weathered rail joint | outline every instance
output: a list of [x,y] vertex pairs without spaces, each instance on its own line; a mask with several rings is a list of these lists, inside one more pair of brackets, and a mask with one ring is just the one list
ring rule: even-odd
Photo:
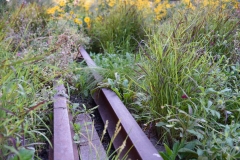
[[[115,128],[118,121],[120,120],[122,129],[114,141],[113,144],[115,148],[119,148],[122,144],[122,143],[127,137],[126,146],[120,155],[120,159],[125,158],[129,158],[133,160],[141,160],[139,159],[146,160],[163,160],[156,149],[152,144],[145,134],[134,119],[125,106],[119,98],[113,91],[103,88],[95,92],[92,96],[96,104],[99,106],[98,109],[104,123],[108,120],[109,121],[108,128],[108,132],[111,137],[114,135]],[[96,65],[82,46],[79,50],[82,56],[86,62],[89,67],[97,67]],[[93,75],[96,80],[100,80],[101,76],[97,73],[93,71]]]

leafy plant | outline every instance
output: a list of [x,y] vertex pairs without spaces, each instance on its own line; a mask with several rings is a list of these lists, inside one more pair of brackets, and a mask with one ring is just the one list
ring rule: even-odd
[[179,143],[180,142],[175,142],[173,146],[173,150],[171,150],[165,143],[164,145],[166,152],[160,152],[160,154],[164,160],[175,160],[177,157],[179,150],[181,150],[184,144],[183,142]]

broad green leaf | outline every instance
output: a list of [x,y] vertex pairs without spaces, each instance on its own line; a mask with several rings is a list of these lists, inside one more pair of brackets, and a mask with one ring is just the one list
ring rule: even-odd
[[178,150],[180,146],[178,141],[174,143],[173,148],[173,153],[176,154],[177,154]]
[[161,157],[165,160],[172,160],[166,153],[162,152],[160,152]]
[[208,88],[206,91],[206,93],[217,93],[217,91],[216,91],[212,88]]
[[165,144],[164,145],[167,155],[171,156],[173,153],[171,149]]
[[200,86],[197,87],[202,91],[200,92],[204,93],[205,91],[204,87]]
[[28,149],[22,148],[21,150],[20,148],[18,155],[16,155],[10,160],[33,160],[34,155],[35,151],[35,149]]
[[122,84],[126,89],[128,86],[128,80],[126,79],[124,79],[122,83]]
[[197,132],[194,130],[189,130],[188,128],[187,132],[188,132],[196,136],[197,136],[198,139],[203,139],[205,137],[203,135],[198,132]]
[[204,151],[201,149],[197,149],[197,153],[199,156],[203,155]]
[[222,93],[223,93],[231,91],[231,89],[227,88],[224,89],[219,92]]
[[209,100],[208,103],[207,108],[210,108],[212,106],[213,102]]
[[177,152],[183,153],[187,153],[187,157],[196,158],[198,158],[198,156],[197,152],[194,151],[190,149],[186,148],[182,148]]
[[218,120],[220,117],[220,113],[218,111],[214,110],[210,110],[210,111],[213,116],[217,116]]
[[194,141],[188,142],[187,143],[184,147],[185,148],[192,150],[194,149],[197,143],[197,141],[195,139]]
[[227,140],[226,141],[230,147],[233,147],[233,139],[229,137],[225,139]]

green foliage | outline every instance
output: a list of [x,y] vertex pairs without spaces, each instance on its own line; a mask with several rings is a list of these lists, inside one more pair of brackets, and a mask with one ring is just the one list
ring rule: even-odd
[[[52,135],[50,126],[53,120],[52,111],[49,107],[52,103],[53,90],[52,89],[52,80],[60,75],[64,79],[69,79],[72,73],[69,65],[76,56],[76,46],[78,46],[83,36],[82,34],[75,35],[75,31],[63,29],[62,25],[58,25],[58,29],[53,25],[57,23],[49,21],[48,16],[44,8],[35,3],[22,5],[12,12],[9,10],[3,18],[5,21],[0,24],[0,75],[0,159],[15,158],[25,159],[25,156],[38,156],[42,148],[46,148],[46,143],[51,144],[49,137]],[[30,145],[34,146],[35,151],[26,150]]]
[[160,154],[164,160],[175,160],[177,157],[178,153],[182,148],[184,144],[183,142],[179,143],[180,142],[175,142],[173,146],[173,150],[171,150],[165,143],[164,145],[166,152],[160,152]]
[[[166,153],[161,153],[164,159],[173,159],[177,156],[181,159],[222,159],[235,159],[239,156],[238,141],[238,129],[232,126],[238,126],[239,116],[238,117],[239,99],[239,72],[238,55],[236,45],[238,34],[238,22],[236,18],[230,16],[228,11],[221,11],[217,14],[212,14],[207,10],[201,10],[188,13],[173,15],[173,19],[170,19],[155,28],[149,35],[147,45],[142,50],[145,60],[139,65],[145,78],[139,86],[144,86],[143,89],[150,98],[145,106],[149,106],[149,110],[154,117],[156,124],[158,134],[161,140],[169,145],[170,147],[165,146]],[[175,142],[184,140],[184,144],[177,152],[169,150],[172,147],[176,149]],[[230,133],[237,132],[237,134],[232,134],[230,137],[225,135],[226,127]]]
[[146,107],[149,100],[149,96],[145,93],[143,91],[142,87],[137,84],[145,78],[139,74],[139,70],[137,64],[143,59],[138,55],[133,55],[129,53],[124,54],[90,54],[92,58],[99,68],[97,70],[103,78],[102,82],[98,83],[98,87],[92,91],[94,92],[97,88],[108,88],[114,91],[129,109],[134,117],[138,122],[143,121],[143,122],[152,119],[151,115],[148,108]]
[[141,12],[137,10],[136,6],[131,5],[127,4],[120,4],[108,11],[110,12],[104,14],[101,20],[97,20],[93,21],[93,26],[89,32],[93,40],[92,49],[96,52],[101,52],[101,48],[107,53],[120,53],[133,52],[136,48],[138,46],[138,42],[144,39],[144,21]]
[[[149,41],[146,48],[143,50],[145,57],[144,63],[141,64],[141,68],[143,73],[146,77],[144,82],[145,88],[151,98],[150,105],[157,114],[156,116],[161,115],[165,115],[168,107],[163,107],[166,105],[174,105],[181,100],[186,97],[191,97],[198,91],[196,83],[203,83],[201,84],[209,83],[209,81],[202,81],[202,79],[206,79],[213,69],[214,69],[215,65],[209,65],[209,63],[207,55],[198,51],[199,43],[193,43],[190,45],[187,43],[182,44],[182,40],[189,37],[189,33],[192,29],[196,31],[194,27],[193,28],[189,28],[189,32],[182,33],[185,28],[186,27],[179,24],[178,28],[167,29],[170,23],[166,22],[159,29],[159,30],[149,35]],[[163,36],[169,37],[165,40]],[[191,23],[190,21],[185,23]]]
[[25,149],[23,148],[19,150],[18,155],[16,155],[12,158],[9,160],[29,160],[33,159],[34,155],[34,150],[32,149]]
[[136,69],[136,65],[132,65],[138,62],[140,58],[138,54],[135,56],[127,52],[126,54],[120,54],[122,55],[114,54],[90,54],[93,59],[100,68],[98,70],[101,75],[103,78],[102,82],[98,84],[98,88],[102,88],[104,87],[112,89],[119,97],[119,98],[123,100],[125,104],[129,106],[134,105],[133,102],[135,102],[138,97],[141,97],[137,86],[135,86],[132,82],[131,77],[135,77],[137,75],[137,71],[132,71]]
[[[69,88],[78,92],[87,98],[91,90],[95,87],[97,82],[90,76],[91,72],[97,70],[103,77],[103,81],[99,83],[97,87],[106,87],[112,89],[127,105],[136,119],[145,123],[156,123],[157,132],[167,151],[160,153],[164,159],[239,159],[240,155],[239,144],[240,96],[239,37],[239,22],[237,11],[225,9],[213,9],[205,8],[201,10],[194,10],[194,6],[188,5],[190,9],[175,13],[172,18],[158,24],[154,28],[150,28],[151,24],[147,24],[150,29],[149,36],[145,38],[145,22],[143,12],[128,3],[114,4],[110,7],[110,3],[103,5],[110,9],[103,12],[100,4],[99,15],[85,3],[74,6],[73,1],[69,1],[58,8],[52,8],[58,12],[52,14],[56,16],[71,17],[65,20],[60,18],[60,20],[50,18],[51,9],[47,12],[44,6],[33,3],[23,5],[12,2],[15,7],[10,8],[10,3],[2,0],[0,4],[0,15],[2,20],[0,24],[0,122],[0,159],[31,159],[42,147],[40,142],[50,142],[49,138],[51,131],[49,125],[52,121],[52,114],[48,107],[52,102],[52,79],[60,76],[70,84]],[[81,26],[86,33],[92,37],[92,49],[98,52],[104,50],[105,54],[91,55],[99,67],[95,68],[88,68],[82,64],[74,64],[73,60],[79,55],[77,49],[79,44],[86,44],[90,41],[81,30]],[[73,104],[71,109],[75,116],[80,113],[92,113],[93,109],[87,109],[85,105],[80,109],[78,104]],[[79,142],[79,133],[82,127],[73,122],[76,134],[74,140]],[[29,150],[26,145],[36,144],[34,150]],[[144,46],[139,45],[140,40],[148,39]],[[129,54],[139,50],[143,53],[137,55]],[[124,149],[124,143],[118,150]],[[77,11],[78,7],[84,10]],[[62,12],[67,12],[64,16]]]
[[[239,133],[238,128],[240,99],[239,94],[239,35],[238,31],[239,23],[229,10],[219,10],[216,14],[212,14],[212,10],[205,9],[197,11],[188,11],[174,14],[172,19],[167,20],[149,32],[148,41],[145,45],[140,48],[143,54],[140,60],[132,61],[132,65],[138,63],[139,68],[133,67],[122,67],[122,64],[127,65],[121,58],[115,57],[112,58],[108,55],[95,55],[94,59],[98,64],[106,69],[103,75],[107,79],[99,86],[111,88],[118,96],[124,100],[123,93],[133,93],[132,113],[137,120],[152,121],[153,118],[156,123],[157,131],[161,141],[166,143],[165,146],[166,152],[160,154],[165,159],[200,159],[238,159],[239,155],[239,144],[237,138]],[[126,90],[123,84],[126,79],[131,86]]]
[[82,97],[86,97],[85,98],[90,96],[90,91],[96,87],[97,83],[97,82],[94,78],[92,74],[93,69],[86,67],[86,65],[84,61],[83,62],[76,64],[75,63],[72,67],[74,74],[71,81],[73,82],[75,89],[76,87],[75,91],[73,88],[71,91],[81,95]]
[[135,64],[139,61],[139,55],[132,55],[131,53],[125,52],[127,53],[119,55],[117,54],[95,54],[91,53],[90,55],[96,64],[98,66],[102,68],[102,71],[99,71],[103,78],[109,78],[113,79],[115,78],[115,74],[116,72],[121,75],[135,76],[135,72],[133,72],[134,68],[136,68]]

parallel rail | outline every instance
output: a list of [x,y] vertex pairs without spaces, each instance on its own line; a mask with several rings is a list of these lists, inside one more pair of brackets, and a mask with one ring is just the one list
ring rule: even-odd
[[[99,106],[98,109],[104,123],[108,120],[109,121],[108,128],[108,132],[111,137],[114,135],[115,127],[120,119],[121,125],[121,130],[114,141],[113,144],[115,148],[119,148],[127,137],[126,145],[120,156],[120,159],[125,158],[133,160],[163,160],[156,149],[150,141],[129,112],[125,106],[119,98],[113,91],[103,88],[95,92],[92,97],[97,105]],[[90,57],[83,47],[80,47],[79,50],[82,56],[86,62],[89,67],[97,67],[93,60]],[[93,71],[93,75],[96,80],[100,80],[101,76],[97,73]]]
[[73,131],[72,127],[70,123],[70,119],[67,102],[67,98],[63,95],[66,95],[66,90],[63,84],[60,84],[56,81],[55,80],[54,88],[57,92],[54,97],[54,102],[53,106],[54,108],[53,112],[54,116],[54,129],[53,134],[54,132],[53,141],[53,159],[56,160],[79,160],[78,152],[76,144],[74,144],[73,139]]

